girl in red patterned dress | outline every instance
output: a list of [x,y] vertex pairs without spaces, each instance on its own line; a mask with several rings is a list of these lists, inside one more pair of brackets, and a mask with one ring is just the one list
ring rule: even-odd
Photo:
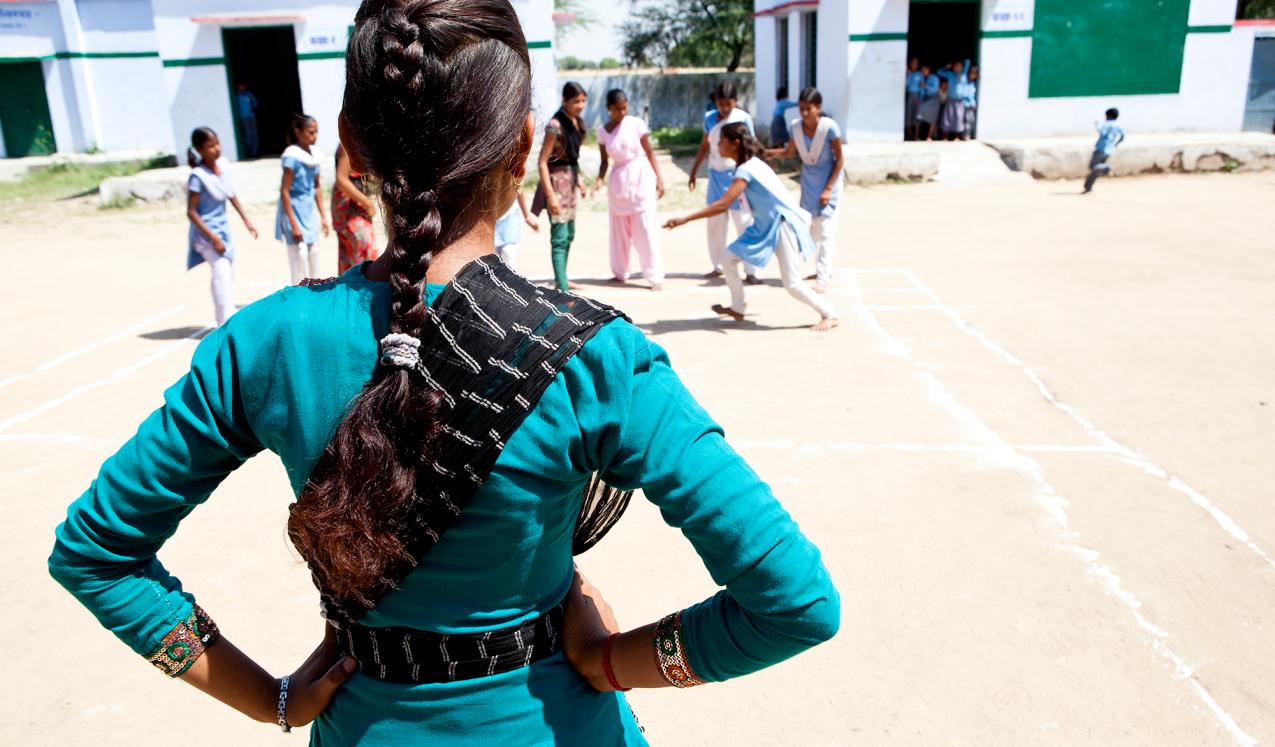
[[379,253],[376,248],[376,236],[372,219],[376,213],[375,203],[365,192],[362,175],[352,172],[348,158],[342,147],[338,146],[336,153],[336,175],[331,206],[332,222],[338,238],[338,274],[343,274],[352,267],[364,261],[377,259]]

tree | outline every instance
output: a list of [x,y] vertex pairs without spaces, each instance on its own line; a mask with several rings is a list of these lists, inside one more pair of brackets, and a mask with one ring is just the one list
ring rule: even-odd
[[603,57],[598,64],[598,68],[604,70],[611,70],[620,68],[621,64],[618,60],[612,57]]
[[554,0],[554,7],[555,15],[562,14],[570,18],[564,22],[558,22],[555,31],[555,41],[560,45],[569,36],[578,31],[586,31],[597,26],[598,22],[596,15],[588,9],[583,0]]
[[634,10],[619,29],[623,39],[623,53],[630,63],[640,65],[674,65],[723,67],[733,72],[742,64],[752,61],[753,41],[752,0],[654,0],[648,4]]
[[1254,19],[1275,18],[1275,0],[1240,0],[1237,10],[1237,19]]

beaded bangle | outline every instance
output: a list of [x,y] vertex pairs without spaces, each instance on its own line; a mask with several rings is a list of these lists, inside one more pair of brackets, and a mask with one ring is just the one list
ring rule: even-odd
[[614,673],[611,660],[611,652],[615,640],[621,634],[617,633],[612,633],[607,639],[604,644],[601,652],[603,671],[610,686],[615,690],[621,692],[628,692],[631,688],[622,687],[619,683]]
[[279,691],[277,705],[277,723],[280,727],[283,733],[290,733],[291,727],[286,718],[286,710],[289,690],[290,676],[286,675],[280,679]]
[[684,654],[680,633],[681,627],[681,611],[664,617],[654,628],[652,637],[657,664],[663,677],[672,685],[680,689],[705,684],[694,672]]
[[152,664],[171,677],[178,677],[190,668],[200,655],[219,639],[219,629],[202,608],[196,605],[187,619],[175,626],[147,658]]

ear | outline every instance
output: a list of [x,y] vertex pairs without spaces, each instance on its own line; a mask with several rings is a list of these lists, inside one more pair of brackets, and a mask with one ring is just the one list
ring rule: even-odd
[[362,173],[367,171],[366,166],[361,157],[359,150],[351,147],[352,141],[349,135],[350,126],[348,125],[344,111],[342,110],[338,117],[338,131],[339,139],[350,165],[351,170],[356,173]]
[[533,145],[535,130],[535,118],[533,112],[528,112],[524,121],[522,129],[512,156],[512,162],[510,166],[510,171],[515,180],[521,180],[525,178],[527,171],[527,162]]

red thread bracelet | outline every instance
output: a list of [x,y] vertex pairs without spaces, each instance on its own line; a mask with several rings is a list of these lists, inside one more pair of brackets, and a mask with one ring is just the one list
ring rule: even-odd
[[615,691],[626,692],[632,688],[622,687],[615,676],[611,662],[611,651],[615,639],[619,637],[620,633],[612,633],[603,644],[602,653],[602,664],[604,673],[609,684]]

